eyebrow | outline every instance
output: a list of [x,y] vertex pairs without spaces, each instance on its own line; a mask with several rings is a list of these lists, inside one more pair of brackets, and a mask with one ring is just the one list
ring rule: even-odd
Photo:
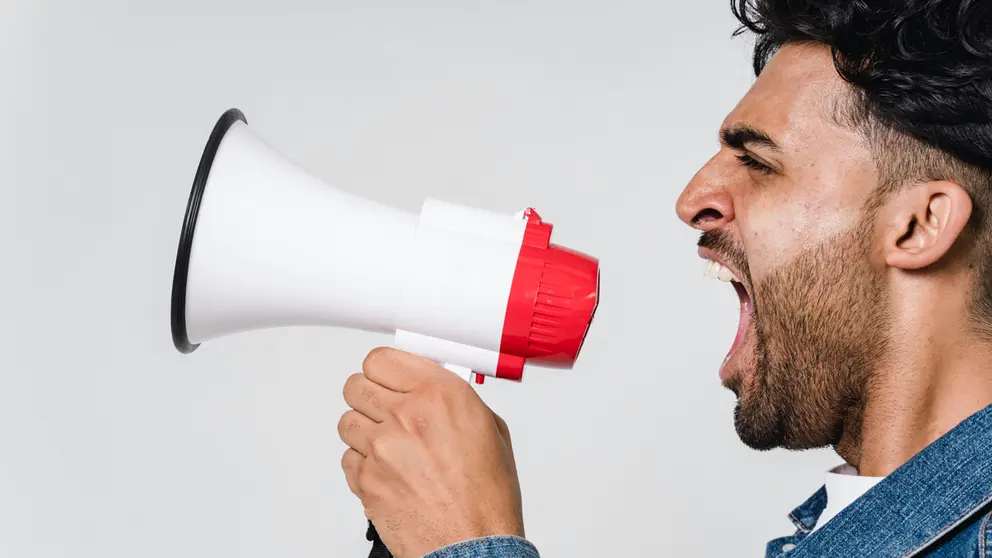
[[781,151],[780,146],[766,133],[752,126],[740,124],[720,130],[720,135],[721,141],[727,146],[734,149],[743,149],[749,145],[766,147],[775,151]]

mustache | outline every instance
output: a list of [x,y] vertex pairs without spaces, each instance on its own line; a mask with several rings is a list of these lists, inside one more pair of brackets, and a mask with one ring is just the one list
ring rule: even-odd
[[732,235],[726,231],[721,229],[715,229],[701,233],[697,246],[708,249],[726,258],[745,276],[747,281],[752,284],[746,256],[744,249],[743,244]]

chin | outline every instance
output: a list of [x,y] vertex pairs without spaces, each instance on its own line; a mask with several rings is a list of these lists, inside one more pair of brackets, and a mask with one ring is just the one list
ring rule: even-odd
[[802,393],[788,396],[780,391],[763,386],[740,382],[740,376],[735,375],[725,384],[738,396],[734,412],[734,427],[741,441],[750,448],[761,451],[780,448],[792,451],[799,451],[834,446],[839,442],[843,431],[844,415],[830,412],[809,412],[815,405],[810,404]]
[[736,395],[737,401],[734,410],[734,427],[742,443],[754,450],[763,451],[779,448],[792,449],[802,449],[794,446],[789,439],[787,415],[792,411],[789,407],[776,399],[774,393],[765,389],[757,379],[760,373],[757,366],[739,363],[735,366],[726,368],[722,377],[724,386]]
[[778,448],[793,449],[801,449],[789,447],[783,428],[783,422],[779,416],[771,416],[763,417],[759,420],[755,420],[755,410],[750,408],[748,398],[739,396],[737,404],[734,410],[734,426],[740,440],[749,448],[759,451],[765,451]]

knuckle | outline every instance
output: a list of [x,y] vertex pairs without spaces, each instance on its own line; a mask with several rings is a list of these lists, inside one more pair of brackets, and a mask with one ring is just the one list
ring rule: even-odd
[[410,411],[410,403],[407,401],[403,401],[391,407],[388,411],[388,413],[392,418],[397,419],[401,422],[409,415]]
[[414,398],[410,398],[395,405],[388,411],[391,416],[401,422],[405,421],[418,412],[416,408],[418,406]]
[[398,406],[390,411],[396,421],[407,431],[417,435],[421,435],[427,430],[431,423],[431,406],[415,399],[413,399]]
[[366,386],[367,387],[362,388],[362,398],[372,407],[377,410],[381,409],[382,405],[382,399],[381,394],[377,391]]
[[388,458],[391,451],[389,438],[385,436],[379,436],[369,441],[368,447],[370,457],[374,457],[379,460],[384,460]]
[[395,432],[391,432],[376,437],[369,442],[369,457],[373,457],[376,461],[381,462],[390,463],[395,462],[401,453],[400,447],[403,443],[400,433]]

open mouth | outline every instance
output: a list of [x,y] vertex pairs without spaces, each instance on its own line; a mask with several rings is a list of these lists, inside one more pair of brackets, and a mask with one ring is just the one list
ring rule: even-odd
[[740,318],[737,333],[725,360],[724,364],[732,358],[735,352],[741,346],[751,322],[753,307],[752,298],[749,290],[740,278],[740,273],[715,253],[707,249],[700,249],[699,254],[705,261],[704,266],[704,276],[731,284],[738,296],[740,303]]

